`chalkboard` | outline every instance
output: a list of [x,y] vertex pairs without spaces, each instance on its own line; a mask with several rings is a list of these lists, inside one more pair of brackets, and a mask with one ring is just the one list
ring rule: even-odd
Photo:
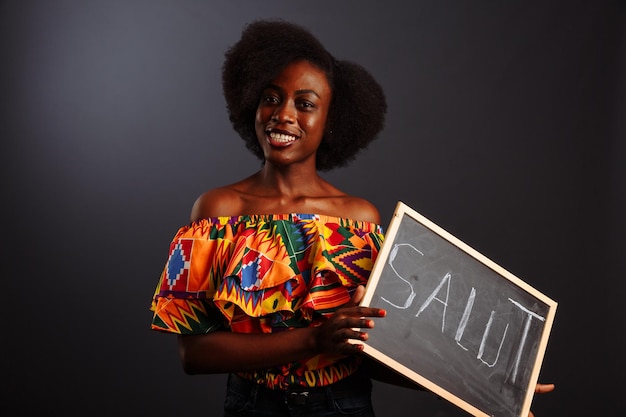
[[367,286],[365,295],[360,304],[383,308],[387,311],[387,317],[377,320],[364,347],[364,352],[385,365],[475,416],[527,417],[556,310],[558,304],[427,219],[403,203],[398,202]]

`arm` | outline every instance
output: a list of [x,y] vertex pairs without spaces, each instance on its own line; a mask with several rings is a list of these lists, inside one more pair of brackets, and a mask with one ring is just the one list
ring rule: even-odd
[[362,344],[349,342],[353,340],[367,341],[367,333],[363,331],[356,331],[352,328],[370,329],[374,327],[374,322],[367,317],[384,317],[386,311],[376,308],[360,307],[356,305],[363,295],[365,287],[359,287],[348,304],[334,313],[328,320],[318,327],[296,329],[270,334],[242,334],[220,331],[199,335],[179,336],[179,352],[185,373],[194,374],[219,373],[262,369],[307,358],[321,353],[334,354],[356,354],[361,352],[363,348]]
[[218,331],[207,334],[197,335],[182,335],[178,337],[179,351],[183,367],[186,373],[191,374],[217,373],[261,369],[265,369],[283,363],[287,363],[308,356],[313,356],[315,352],[315,338],[312,327],[283,332],[275,334],[250,334],[232,333],[228,331]]

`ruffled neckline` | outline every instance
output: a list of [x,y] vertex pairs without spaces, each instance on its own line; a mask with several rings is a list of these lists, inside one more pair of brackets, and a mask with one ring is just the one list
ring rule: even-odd
[[284,213],[280,214],[257,214],[230,216],[219,216],[202,218],[191,222],[190,226],[203,226],[232,225],[242,223],[248,223],[252,224],[276,221],[290,221],[295,223],[311,221],[324,223],[336,223],[346,227],[359,229],[366,233],[375,232],[382,233],[382,226],[376,223],[343,217],[322,214],[300,213]]

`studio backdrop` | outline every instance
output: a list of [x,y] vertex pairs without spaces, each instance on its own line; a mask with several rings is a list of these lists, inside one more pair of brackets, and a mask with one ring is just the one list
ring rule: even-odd
[[[237,40],[245,23],[260,18],[283,18],[309,27],[335,56],[360,63],[376,77],[386,91],[388,110],[384,131],[351,165],[323,175],[344,191],[368,199],[381,210],[383,227],[388,226],[397,201],[401,201],[559,303],[539,380],[558,386],[553,393],[535,397],[532,408],[536,416],[624,416],[625,350],[623,296],[625,290],[626,86],[624,2],[618,1],[289,1],[7,0],[0,3],[2,209],[3,331],[4,408],[13,416],[219,416],[225,390],[225,375],[188,376],[181,370],[175,337],[151,331],[149,305],[175,231],[188,222],[192,203],[203,191],[246,177],[261,167],[232,129],[226,111],[219,78],[225,50]],[[418,392],[377,382],[374,386],[374,406],[379,416],[464,416],[466,412],[428,392]]]

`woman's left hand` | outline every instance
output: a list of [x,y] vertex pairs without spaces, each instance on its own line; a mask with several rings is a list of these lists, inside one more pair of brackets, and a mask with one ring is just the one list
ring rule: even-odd
[[[538,383],[535,388],[535,394],[539,394],[548,393],[554,390],[556,385],[552,384],[540,384]],[[530,412],[529,410],[529,417],[534,417],[534,415],[531,410]]]

